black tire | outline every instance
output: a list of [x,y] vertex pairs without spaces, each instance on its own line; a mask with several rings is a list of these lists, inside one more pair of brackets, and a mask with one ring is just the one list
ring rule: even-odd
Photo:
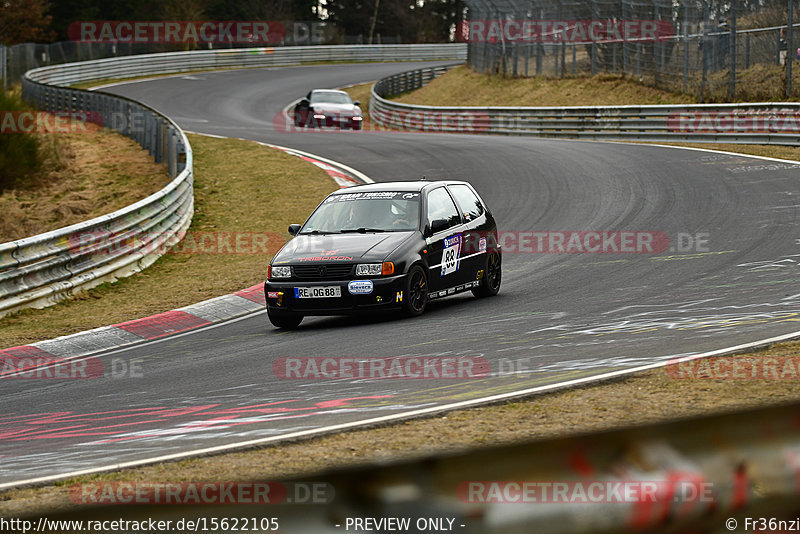
[[406,279],[405,290],[403,302],[403,311],[406,316],[420,316],[425,310],[428,299],[428,292],[427,277],[423,267],[416,265],[410,269]]
[[290,330],[298,327],[304,317],[300,314],[283,312],[274,312],[267,308],[268,317],[271,323],[278,328]]
[[362,125],[361,121],[355,121],[352,128],[354,131],[358,131],[362,129]]
[[293,114],[294,124],[294,125],[299,127],[303,127],[305,126],[305,122],[300,114],[296,109]]
[[502,275],[501,262],[501,255],[497,252],[493,252],[487,255],[487,259],[483,277],[481,278],[479,286],[472,289],[472,292],[475,297],[482,298],[496,295],[500,288]]

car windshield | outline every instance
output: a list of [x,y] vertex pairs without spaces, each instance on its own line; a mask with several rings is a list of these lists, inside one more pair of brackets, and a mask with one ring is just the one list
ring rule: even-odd
[[419,228],[419,192],[362,192],[331,195],[325,199],[304,225],[300,233],[305,234],[321,233],[374,232],[409,231]]
[[310,102],[312,103],[351,104],[352,101],[347,93],[333,92],[312,92]]

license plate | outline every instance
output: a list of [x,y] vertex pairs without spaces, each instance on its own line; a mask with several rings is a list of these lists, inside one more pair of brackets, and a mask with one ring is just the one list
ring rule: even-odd
[[341,297],[341,286],[318,286],[314,287],[295,287],[295,298],[330,298]]

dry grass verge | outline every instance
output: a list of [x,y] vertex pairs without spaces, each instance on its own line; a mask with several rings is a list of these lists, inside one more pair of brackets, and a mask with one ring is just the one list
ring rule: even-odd
[[[591,76],[556,78],[545,76],[518,78],[481,74],[465,66],[460,66],[431,81],[428,85],[417,90],[392,98],[398,102],[421,105],[500,106],[562,106],[687,104],[698,103],[696,95],[679,93],[658,89],[624,76],[613,74],[602,74]],[[737,91],[734,102],[776,101],[785,101],[785,75],[782,67],[771,65],[757,65],[737,73]],[[727,86],[727,74],[724,79],[713,79],[708,82]],[[796,86],[800,86],[800,73],[796,73]]]
[[[0,516],[10,517],[76,508],[66,493],[71,485],[91,481],[148,482],[272,480],[335,468],[450,451],[619,428],[745,408],[780,404],[800,400],[800,382],[796,374],[780,375],[784,380],[679,379],[662,368],[614,382],[542,395],[524,401],[451,412],[443,416],[414,420],[383,427],[346,432],[302,441],[271,446],[256,450],[154,465],[112,473],[82,477],[45,487],[13,490],[0,494]],[[795,364],[800,357],[800,342],[779,344],[766,351],[737,356],[742,365],[768,357],[794,358]]]
[[[528,400],[449,413],[444,416],[409,421],[379,428],[360,430],[243,452],[157,465],[72,480],[42,488],[14,490],[0,494],[0,516],[11,517],[73,507],[65,492],[71,484],[88,481],[190,481],[274,479],[336,467],[459,449],[581,433],[656,422],[716,412],[799,401],[800,381],[797,376],[784,376],[785,380],[676,379],[661,368],[613,382],[537,396]],[[790,159],[800,159],[797,148],[730,145],[694,145],[708,148]],[[767,350],[735,357],[746,362],[767,357],[800,358],[800,341],[773,346]],[[215,184],[198,190],[203,206],[209,198],[224,199],[217,189],[227,183],[220,177]],[[347,90],[367,108],[369,86],[357,86]],[[197,154],[213,148],[192,137]],[[213,224],[215,210],[208,207],[202,224]],[[167,258],[150,269],[167,269],[171,264]],[[282,228],[291,219],[283,216],[280,223],[272,222]],[[522,105],[505,101],[502,105]],[[567,105],[562,101],[549,105]],[[442,105],[450,102],[426,102]],[[554,89],[549,91],[554,96],[559,93]],[[96,305],[89,302],[88,311]]]
[[[290,223],[301,221],[336,185],[322,170],[295,157],[251,142],[189,135],[195,158],[195,213],[190,232],[264,234],[280,231],[286,239],[290,236],[284,231]],[[263,254],[244,253],[240,254],[167,254],[143,272],[112,284],[105,284],[84,293],[76,299],[42,310],[28,310],[0,319],[0,348],[20,345],[146,316],[195,303],[205,299],[237,291],[263,281],[269,257]]]
[[418,90],[393,98],[399,102],[418,105],[501,106],[539,106],[642,105],[680,103],[694,103],[693,97],[656,89],[625,79],[621,76],[605,74],[589,77],[554,79],[545,77],[521,78],[508,78],[497,75],[486,75],[478,73],[465,66],[460,66],[449,71]]
[[55,145],[52,155],[38,175],[32,178],[26,187],[4,191],[0,197],[0,242],[10,241],[60,228],[115,211],[142,199],[164,187],[170,180],[164,165],[156,164],[146,151],[132,140],[90,123],[85,123],[86,130],[69,133],[37,134],[47,143]]

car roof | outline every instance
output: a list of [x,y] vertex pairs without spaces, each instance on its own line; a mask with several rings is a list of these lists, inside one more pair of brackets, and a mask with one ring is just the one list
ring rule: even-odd
[[315,89],[310,92],[312,93],[330,93],[345,94],[349,94],[344,91],[340,90],[328,89]]
[[443,181],[436,181],[418,180],[416,181],[408,181],[386,182],[361,185],[344,188],[331,194],[331,195],[344,194],[348,194],[360,192],[402,191],[417,191],[421,192],[427,190],[443,185],[469,185],[464,181],[449,180]]

